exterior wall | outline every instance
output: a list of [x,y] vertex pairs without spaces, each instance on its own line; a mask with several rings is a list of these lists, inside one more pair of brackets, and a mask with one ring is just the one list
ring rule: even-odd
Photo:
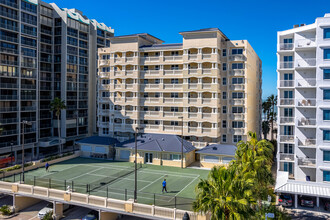
[[[247,131],[252,130],[260,134],[261,78],[261,61],[247,41],[226,41],[226,37],[218,31],[208,32],[186,32],[180,33],[183,37],[183,45],[168,45],[156,46],[162,42],[149,35],[134,35],[111,38],[111,48],[99,49],[99,60],[98,93],[98,102],[101,109],[98,113],[99,136],[115,136],[120,142],[133,137],[135,127],[142,127],[144,133],[160,133],[181,135],[183,128],[183,135],[198,148],[202,148],[208,143],[225,143],[234,144],[241,139],[246,140]],[[229,67],[232,62],[237,62],[237,60],[228,58],[232,49],[237,47],[244,48],[244,59],[239,62],[244,62],[246,69],[239,75],[245,79],[244,85],[230,85],[229,81],[238,75],[233,74]],[[232,129],[232,120],[244,121],[244,129]],[[244,98],[239,100],[231,100],[232,92],[244,92]],[[244,108],[244,113],[232,115],[232,106]],[[227,120],[227,128],[222,128],[222,120]],[[222,56],[222,49],[227,49],[228,56]],[[222,92],[227,92],[227,99],[222,99]],[[222,109],[225,104],[227,108],[227,113],[223,114]],[[228,69],[223,71],[223,63],[227,63]],[[227,141],[222,141],[222,135],[227,135]],[[232,132],[237,136],[234,143]],[[222,84],[225,77],[228,84]],[[181,122],[180,116],[184,117]]]
[[222,157],[233,157],[231,158],[236,159],[232,156],[220,155],[217,157],[219,157],[219,161],[218,163],[214,162],[208,162],[204,161],[204,156],[216,156],[214,155],[200,154],[200,167],[207,168],[212,168],[216,166],[228,166],[228,164],[226,163],[222,163]]

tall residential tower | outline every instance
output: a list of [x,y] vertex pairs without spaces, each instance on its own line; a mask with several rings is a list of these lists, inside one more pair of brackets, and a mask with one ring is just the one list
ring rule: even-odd
[[330,86],[330,14],[327,14],[323,17],[317,18],[314,24],[306,25],[295,25],[293,29],[278,32],[278,63],[277,67],[278,77],[278,130],[277,175],[276,192],[281,193],[290,193],[295,195],[295,205],[297,206],[299,195],[306,195],[313,196],[318,207],[321,197],[330,197]]
[[166,44],[161,40],[147,33],[129,35],[110,38],[110,48],[99,49],[99,99],[98,124],[100,136],[113,136],[122,141],[134,136],[134,129],[138,127],[143,128],[144,133],[182,134],[197,147],[203,147],[208,143],[223,143],[234,144],[241,140],[246,140],[248,131],[255,131],[259,136],[261,119],[261,61],[247,40],[230,41],[218,28],[211,28],[194,31],[181,32],[184,43]]

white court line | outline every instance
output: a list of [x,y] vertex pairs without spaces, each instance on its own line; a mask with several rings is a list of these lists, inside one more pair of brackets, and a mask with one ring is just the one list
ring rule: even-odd
[[148,187],[160,179],[164,177],[164,175],[160,177],[152,182],[141,189],[137,191],[142,191],[144,189]]
[[[60,172],[71,169],[72,168],[77,166],[79,165],[73,165],[75,166],[71,166],[71,167],[59,170],[56,172]],[[47,176],[55,174],[53,173],[47,173],[47,174],[39,176],[37,176],[35,177],[41,178]]]
[[[96,174],[92,173],[89,173],[89,175],[91,175],[103,177],[108,177],[110,176]],[[125,178],[116,178],[119,180],[120,179],[124,180],[128,180],[135,181],[135,179]],[[139,181],[142,182],[150,183],[151,181],[142,180],[138,180],[139,183]]]
[[69,180],[73,180],[80,177],[87,175],[98,170],[104,169],[101,167],[99,168],[86,173],[84,173],[75,177],[68,179],[67,178],[67,182]]
[[195,178],[182,189],[176,194],[175,194],[173,198],[169,200],[169,202],[173,200],[175,196],[176,197],[178,195],[190,185],[199,177],[201,176],[199,175]]

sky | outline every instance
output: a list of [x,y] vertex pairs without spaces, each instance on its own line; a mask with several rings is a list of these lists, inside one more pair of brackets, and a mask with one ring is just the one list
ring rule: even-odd
[[76,8],[82,11],[88,18],[96,20],[112,27],[115,31],[115,36],[146,32],[163,40],[167,43],[182,43],[182,37],[179,32],[199,29],[203,28],[218,27],[230,40],[248,40],[262,61],[263,65],[263,83],[262,87],[263,91],[263,99],[272,94],[277,94],[276,83],[277,78],[276,74],[276,50],[277,32],[293,28],[293,24],[309,24],[314,23],[317,17],[323,17],[325,13],[330,13],[330,0],[315,0],[311,1],[303,0],[237,0],[233,1],[227,0],[166,0],[162,1],[152,0],[87,0],[44,0],[49,3],[53,2],[62,8]]

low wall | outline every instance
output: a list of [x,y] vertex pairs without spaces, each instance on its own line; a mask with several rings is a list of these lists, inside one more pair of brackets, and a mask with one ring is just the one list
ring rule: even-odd
[[[61,162],[78,157],[82,154],[81,153],[79,150],[78,152],[76,152],[72,155],[64,157],[63,157],[49,161],[48,162],[51,166],[51,164],[53,164]],[[28,171],[42,167],[45,167],[46,162],[42,162],[43,159],[38,161],[33,162],[33,165],[27,167],[23,170]],[[21,168],[6,172],[4,172],[5,177],[6,176],[10,176],[16,174],[18,174],[22,172],[22,168]],[[4,174],[0,174],[1,175],[3,175]]]

